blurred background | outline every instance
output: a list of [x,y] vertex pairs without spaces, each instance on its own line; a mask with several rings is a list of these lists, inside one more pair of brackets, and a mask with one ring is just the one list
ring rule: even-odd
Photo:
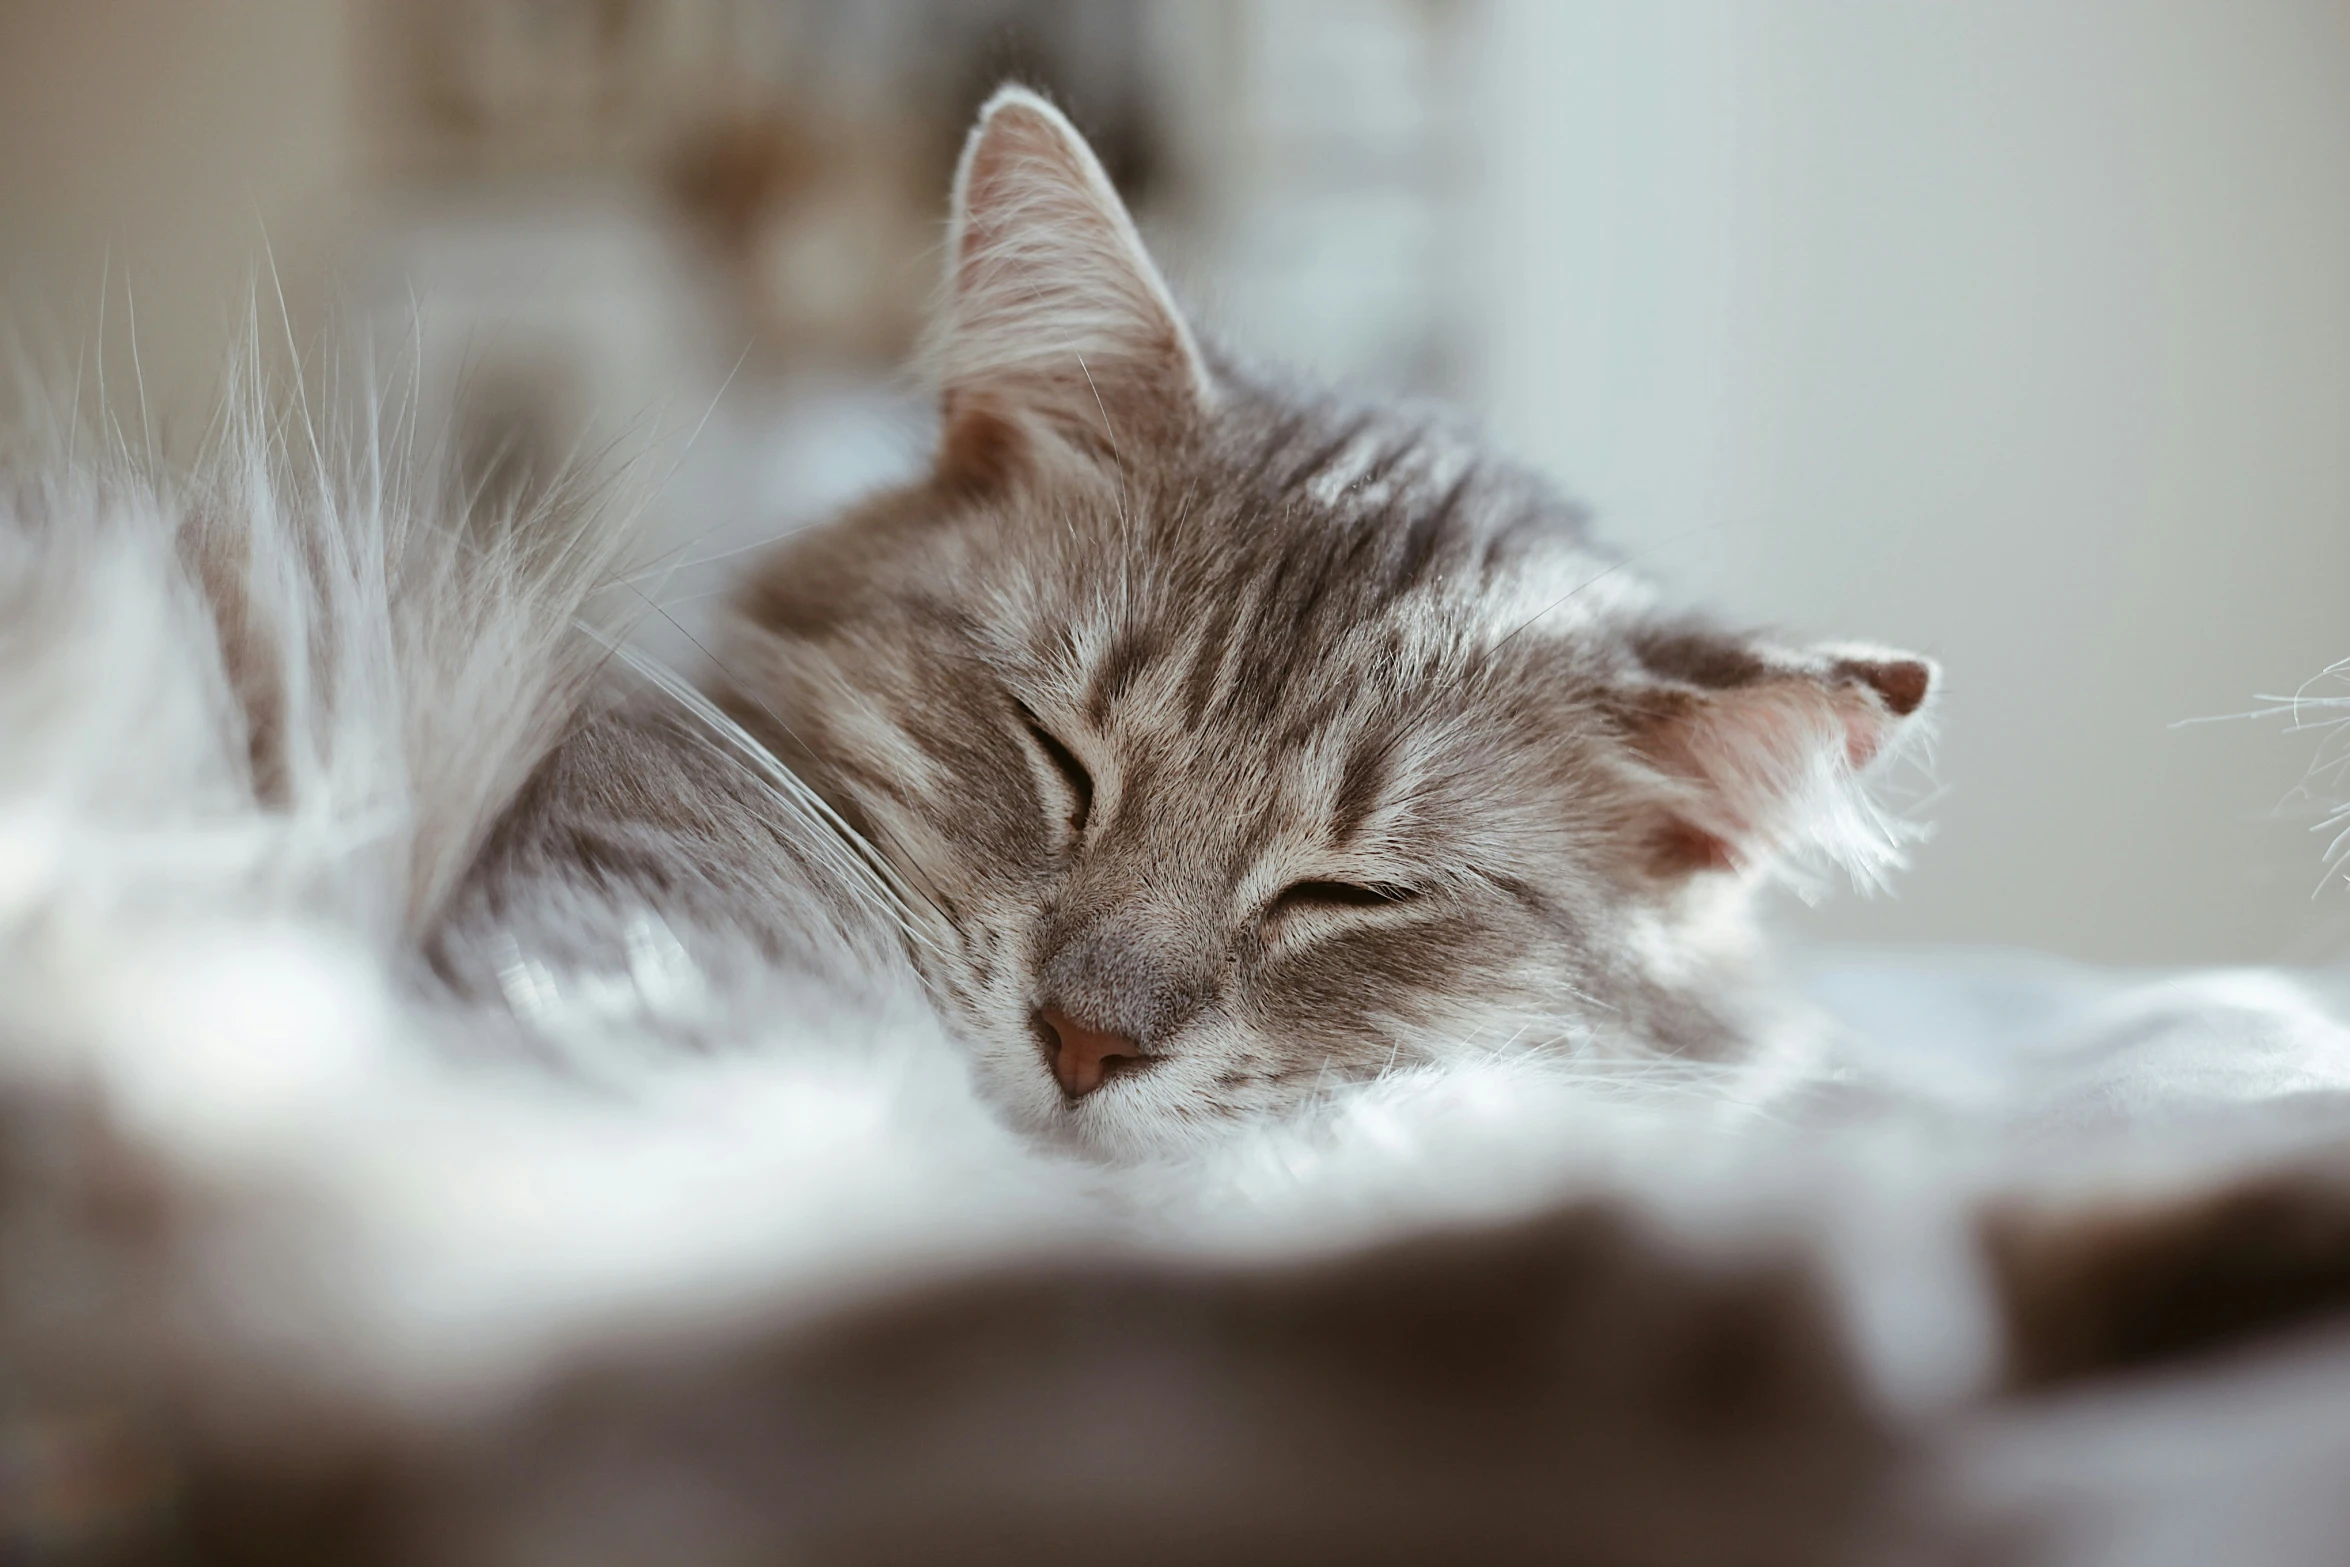
[[802,524],[920,458],[926,415],[900,367],[933,279],[952,155],[973,106],[1006,74],[1047,87],[1094,138],[1179,289],[1227,337],[1299,371],[1455,400],[1597,507],[1607,536],[1680,591],[1791,629],[1916,646],[1947,667],[1934,838],[1893,899],[1836,898],[1802,919],[1819,939],[2023,945],[2118,962],[2314,959],[2350,951],[2340,894],[2322,896],[2306,773],[2316,745],[2276,723],[2176,724],[2245,710],[2350,654],[2350,6],[2336,0],[189,0],[0,0],[0,318],[30,353],[141,379],[167,447],[198,433],[255,278],[306,354],[359,338],[397,343],[450,410],[485,483],[568,453],[692,432],[655,504],[690,565],[661,586],[682,648],[734,550]]

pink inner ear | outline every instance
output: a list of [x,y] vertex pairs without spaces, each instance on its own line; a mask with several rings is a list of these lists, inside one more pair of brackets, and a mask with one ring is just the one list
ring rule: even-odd
[[1735,869],[1766,857],[1805,829],[1807,812],[1882,755],[1907,718],[1921,709],[1933,679],[1932,665],[1915,659],[1844,657],[1810,670],[1792,671],[1742,686],[1683,695],[1639,737],[1640,748],[1659,768],[1696,786],[1695,797],[1673,807],[1673,823],[1655,844],[1660,864],[1685,872]]
[[1893,728],[1880,713],[1858,704],[1845,707],[1841,714],[1846,740],[1846,756],[1849,767],[1856,772],[1867,767],[1881,751]]
[[958,247],[955,282],[959,292],[974,293],[1003,285],[1036,256],[1004,255],[999,248],[1021,224],[1045,233],[1115,223],[1102,212],[1085,155],[1038,105],[1013,102],[990,114],[977,130],[965,158],[958,198]]
[[[1846,728],[1848,761],[1856,772],[1873,761],[1903,720],[1915,714],[1924,704],[1933,680],[1933,665],[1919,659],[1845,657],[1831,665],[1832,675],[1849,683],[1838,702]],[[1874,693],[1875,701],[1866,700],[1852,684]]]
[[1686,820],[1677,817],[1667,821],[1654,837],[1651,845],[1654,868],[1659,874],[1673,876],[1712,872],[1733,872],[1743,867],[1728,841]]
[[[956,181],[949,305],[937,339],[938,368],[953,462],[955,426],[973,412],[986,411],[1007,424],[1087,442],[1107,440],[1112,423],[1204,406],[1211,388],[1195,347],[1115,191],[1076,131],[1042,99],[1008,88],[991,100],[965,149]],[[992,435],[982,456],[1000,455]]]

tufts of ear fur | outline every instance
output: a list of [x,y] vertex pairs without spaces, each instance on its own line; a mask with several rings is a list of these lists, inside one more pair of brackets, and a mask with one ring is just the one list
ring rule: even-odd
[[1655,841],[1655,867],[1665,876],[1748,869],[1813,853],[1840,864],[1865,888],[1899,866],[1916,829],[1885,812],[1865,787],[1870,770],[1919,733],[1938,672],[1929,659],[1865,645],[1828,646],[1801,653],[1712,643],[1702,658],[1690,659],[1691,639],[1674,639],[1662,661],[1669,678],[1638,690],[1631,705],[1634,748],[1673,783]]
[[1046,100],[1020,87],[1005,87],[988,102],[962,153],[954,188],[945,304],[932,344],[943,414],[941,466],[963,478],[990,481],[1037,454],[1038,443],[1063,442],[1085,453],[1116,449],[1119,423],[1167,418],[1208,402],[1214,390],[1194,341],[1104,171],[1078,132]]

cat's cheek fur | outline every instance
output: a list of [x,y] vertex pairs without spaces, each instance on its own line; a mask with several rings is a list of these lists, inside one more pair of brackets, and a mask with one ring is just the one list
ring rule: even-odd
[[[730,712],[804,774],[903,883],[914,929],[908,950],[993,1101],[1014,1124],[1078,1150],[1118,1158],[1174,1148],[1393,1066],[1537,1049],[1588,1058],[1733,1055],[1758,1031],[1749,989],[1752,886],[1809,853],[1871,878],[1898,861],[1904,838],[1869,802],[1863,778],[1914,732],[1935,674],[1923,659],[1847,644],[1799,649],[1659,609],[1652,591],[1592,545],[1576,506],[1425,409],[1349,404],[1256,376],[1192,334],[1083,141],[1047,104],[1015,91],[993,101],[964,156],[950,232],[946,307],[931,345],[943,431],[931,472],[771,554],[741,592],[725,666]],[[1062,1092],[1035,1020],[1047,1006],[1151,1056],[1074,1100]],[[1268,938],[1258,922],[1284,888],[1303,882],[1425,891],[1423,905],[1320,918]]]

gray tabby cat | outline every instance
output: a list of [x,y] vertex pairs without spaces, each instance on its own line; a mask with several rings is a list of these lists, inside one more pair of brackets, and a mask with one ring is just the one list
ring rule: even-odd
[[[822,797],[814,815],[694,722],[627,707],[590,722],[552,759],[490,847],[436,949],[445,973],[514,995],[514,951],[641,968],[645,935],[819,980],[828,995],[882,991],[908,959],[991,1097],[1016,1124],[1105,1155],[1165,1149],[1396,1064],[1506,1048],[1721,1060],[1749,1042],[1752,891],[1775,863],[1820,849],[1868,874],[1897,857],[1898,841],[1859,787],[1925,708],[1935,671],[1923,658],[1863,646],[1793,648],[1670,611],[1588,540],[1583,515],[1541,482],[1424,414],[1300,393],[1249,373],[1193,334],[1083,139],[1038,96],[1007,88],[987,105],[955,178],[947,299],[933,342],[943,425],[928,475],[769,555],[739,594],[713,694],[723,711]],[[841,850],[843,828],[880,856],[878,879]],[[871,913],[894,887],[906,940]]]

